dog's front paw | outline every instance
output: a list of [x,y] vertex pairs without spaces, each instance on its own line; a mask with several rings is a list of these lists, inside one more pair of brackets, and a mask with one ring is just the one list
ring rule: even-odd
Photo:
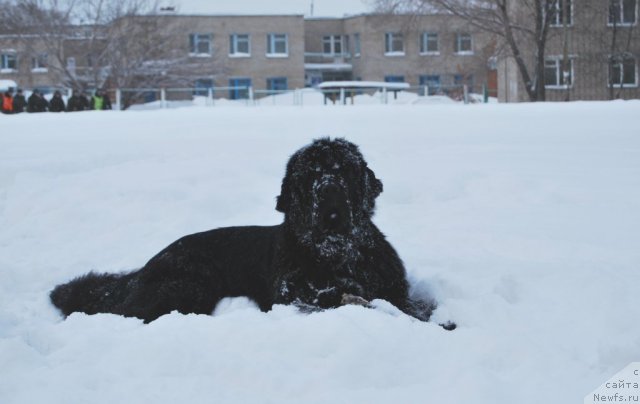
[[370,302],[363,298],[359,296],[343,293],[341,301],[341,305],[359,305],[368,308],[372,308]]

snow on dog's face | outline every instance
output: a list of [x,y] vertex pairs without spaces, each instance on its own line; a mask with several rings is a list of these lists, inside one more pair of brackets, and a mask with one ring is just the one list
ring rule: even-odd
[[285,225],[294,235],[300,244],[312,250],[318,259],[333,261],[348,261],[357,255],[358,247],[367,245],[370,238],[370,221],[375,205],[375,199],[382,191],[382,184],[368,167],[357,146],[343,139],[322,138],[296,152],[289,161],[276,207],[278,211],[285,213]]

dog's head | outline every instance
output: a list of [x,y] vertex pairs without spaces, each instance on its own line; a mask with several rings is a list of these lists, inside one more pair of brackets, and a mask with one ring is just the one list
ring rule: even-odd
[[360,246],[365,245],[370,238],[371,224],[370,220],[374,211],[375,199],[382,191],[382,184],[367,165],[357,146],[343,139],[322,138],[296,152],[288,162],[285,176],[282,183],[281,193],[277,200],[276,210],[285,213],[285,225],[293,234],[300,244],[311,249],[319,259],[336,261],[347,260],[355,254]]

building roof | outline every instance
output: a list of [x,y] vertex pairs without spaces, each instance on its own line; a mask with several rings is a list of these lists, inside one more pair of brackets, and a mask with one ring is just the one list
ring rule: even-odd
[[[263,0],[236,0],[232,1],[214,0],[173,0],[176,5],[175,13],[183,15],[291,15],[303,15],[307,17],[317,16],[322,17],[343,17],[349,15],[359,14],[372,11],[366,1],[360,0],[276,0],[267,2]],[[162,7],[167,0],[163,0],[160,5]]]

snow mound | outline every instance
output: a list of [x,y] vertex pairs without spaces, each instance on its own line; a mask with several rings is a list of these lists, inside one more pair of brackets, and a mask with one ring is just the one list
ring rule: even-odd
[[[272,108],[193,107],[155,111],[99,111],[78,113],[0,116],[0,404],[125,402],[254,403],[400,402],[503,403],[578,402],[620,370],[640,357],[640,233],[640,137],[638,133],[639,101],[496,105],[398,105],[392,106]],[[372,310],[355,305],[306,315],[284,305],[264,314],[245,298],[225,299],[211,316],[169,314],[146,326],[140,320],[112,315],[74,314],[64,321],[47,300],[53,286],[89,271],[119,272],[135,269],[181,235],[229,225],[274,225],[283,219],[274,207],[287,159],[301,146],[326,135],[345,137],[359,146],[370,166],[384,183],[374,220],[405,261],[414,294],[436,298],[439,304],[431,323],[416,322],[384,301],[374,301]],[[435,324],[454,319],[459,328],[449,333]]]

